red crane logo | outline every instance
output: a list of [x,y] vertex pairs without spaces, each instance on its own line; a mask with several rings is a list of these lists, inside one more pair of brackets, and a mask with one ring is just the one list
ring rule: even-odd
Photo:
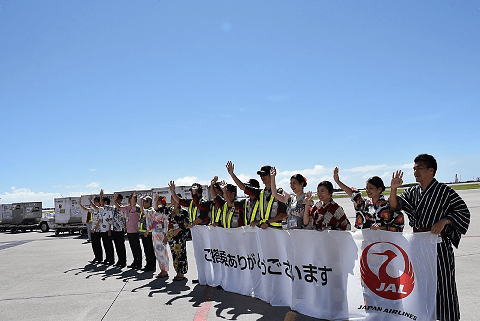
[[[383,298],[391,300],[397,300],[405,298],[413,291],[415,282],[413,267],[405,251],[396,244],[389,242],[375,242],[366,247],[363,251],[360,266],[363,283],[374,293]],[[399,250],[403,257],[404,264],[403,273],[397,277],[390,276],[387,272],[387,267],[390,263],[398,255],[393,251],[388,249],[381,253],[370,253],[376,255],[387,256],[387,258],[380,267],[378,271],[378,276],[371,270],[367,260],[368,253],[372,246],[382,243],[386,243],[392,245]]]

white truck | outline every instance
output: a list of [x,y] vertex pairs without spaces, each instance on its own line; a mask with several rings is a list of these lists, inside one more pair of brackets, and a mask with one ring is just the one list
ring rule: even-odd
[[44,217],[40,223],[40,228],[42,232],[46,232],[50,229],[54,230],[56,235],[60,234],[60,232],[68,232],[72,234],[78,230],[82,235],[87,232],[87,228],[84,223],[85,221],[82,211],[78,203],[78,197],[65,197],[63,198],[55,198],[54,201],[55,204],[53,218],[51,214]]

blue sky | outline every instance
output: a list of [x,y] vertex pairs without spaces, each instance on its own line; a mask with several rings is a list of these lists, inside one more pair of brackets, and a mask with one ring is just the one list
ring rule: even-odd
[[439,164],[437,179],[452,182],[457,172],[465,180],[480,176],[479,125],[480,89],[480,3],[476,1],[284,1],[280,0],[204,1],[77,1],[0,1],[0,149],[0,203],[23,201],[43,201],[45,206],[53,206],[53,197],[89,194],[104,188],[107,192],[166,186],[169,180],[176,180],[177,184],[208,183],[215,174],[227,180],[226,161],[232,160],[241,179],[256,177],[256,171],[264,164],[275,165],[279,171],[280,185],[288,189],[289,176],[300,171],[308,178],[308,189],[314,190],[319,181],[332,178],[333,167],[340,167],[340,178],[350,186],[364,187],[366,177],[381,175],[388,186],[393,169],[404,169],[406,182],[414,181],[411,169],[414,157],[420,153],[433,153]]

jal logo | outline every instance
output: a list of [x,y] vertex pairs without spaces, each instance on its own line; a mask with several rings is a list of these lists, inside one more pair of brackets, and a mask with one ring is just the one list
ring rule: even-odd
[[360,265],[361,274],[363,283],[374,293],[383,298],[391,300],[397,300],[405,298],[413,291],[415,283],[414,273],[412,265],[405,251],[396,244],[388,242],[376,242],[369,245],[363,250]]

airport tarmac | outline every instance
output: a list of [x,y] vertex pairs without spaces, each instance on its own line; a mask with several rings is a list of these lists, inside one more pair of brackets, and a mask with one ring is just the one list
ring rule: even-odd
[[[56,237],[53,232],[34,232],[12,234],[5,232],[0,234],[0,320],[192,320],[196,321],[211,320],[284,320],[285,314],[291,310],[287,307],[273,307],[261,300],[224,291],[224,290],[192,283],[197,277],[192,242],[188,242],[189,271],[185,281],[173,282],[174,271],[171,265],[169,279],[154,279],[154,272],[143,272],[125,268],[121,270],[113,267],[88,263],[93,257],[91,246],[86,240],[86,236],[64,234]],[[480,190],[459,191],[460,196],[466,201],[471,213],[471,224],[467,234],[462,239],[459,249],[455,251],[456,261],[456,273],[462,320],[472,321],[480,318],[480,301],[476,287],[480,282],[480,276],[476,273],[480,264],[480,224],[476,217],[480,212]],[[343,206],[350,220],[354,223],[354,212],[350,199],[335,199],[339,204]],[[297,313],[297,320],[304,321],[316,319]],[[131,263],[131,254],[127,243],[127,257]],[[412,231],[407,226],[405,232]]]

